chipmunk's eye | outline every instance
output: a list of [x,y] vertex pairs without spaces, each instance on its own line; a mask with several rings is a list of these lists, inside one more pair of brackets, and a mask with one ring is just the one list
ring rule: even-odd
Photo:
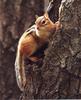
[[47,22],[44,20],[40,23],[45,24]]

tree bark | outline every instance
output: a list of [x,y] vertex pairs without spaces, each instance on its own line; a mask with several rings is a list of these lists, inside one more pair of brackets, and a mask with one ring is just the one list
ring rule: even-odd
[[35,16],[36,14],[41,15],[43,14],[44,5],[44,1],[42,0],[0,0],[0,100],[18,100],[20,95],[20,91],[18,87],[16,82],[15,71],[14,65],[16,52],[16,49],[18,41],[19,38],[26,29],[33,23],[34,23],[35,19]]
[[[81,47],[81,0],[62,0],[60,7],[60,11],[58,14],[58,10],[60,2],[55,2],[58,0],[53,0],[53,6],[49,13],[50,17],[54,22],[58,19],[59,19],[62,24],[62,29],[54,33],[54,34],[50,40],[50,43],[47,50],[47,53],[44,58],[40,61],[36,63],[29,63],[26,61],[27,62],[26,69],[26,74],[27,78],[31,77],[31,79],[28,83],[26,87],[24,92],[21,94],[17,86],[15,77],[14,64],[16,52],[15,52],[18,40],[21,35],[28,27],[29,26],[35,21],[35,14],[42,15],[43,11],[43,0],[29,0],[18,0],[20,1],[14,0],[4,0],[0,1],[0,99],[3,100],[18,100],[20,95],[20,100],[43,99],[76,99],[81,98]],[[56,15],[58,17],[53,17]]]
[[[21,100],[38,99],[76,99],[81,98],[81,60],[81,0],[62,0],[60,7],[59,18],[59,19],[62,24],[62,29],[58,31],[55,33],[54,34],[50,40],[50,44],[47,50],[47,54],[46,55],[42,61],[36,64],[28,64],[26,68],[27,77],[29,75],[31,75],[32,78],[27,86],[27,87],[22,96]],[[28,73],[29,72],[31,73]]]

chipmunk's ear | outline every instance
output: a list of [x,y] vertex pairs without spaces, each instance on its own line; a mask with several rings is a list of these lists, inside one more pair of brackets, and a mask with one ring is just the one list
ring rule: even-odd
[[47,19],[49,16],[47,12],[46,11],[44,15]]
[[36,20],[39,16],[37,15],[35,15]]

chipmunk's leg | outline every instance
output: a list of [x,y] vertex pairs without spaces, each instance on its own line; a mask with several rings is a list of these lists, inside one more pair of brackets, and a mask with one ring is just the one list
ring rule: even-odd
[[36,56],[31,56],[27,58],[33,62],[36,62],[40,60],[40,58]]
[[62,28],[62,24],[58,21],[56,23],[55,21],[56,29],[57,30],[58,30]]

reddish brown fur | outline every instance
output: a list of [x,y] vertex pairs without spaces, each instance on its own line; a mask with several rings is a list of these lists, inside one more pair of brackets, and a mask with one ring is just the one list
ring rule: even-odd
[[33,54],[36,50],[37,46],[37,44],[33,36],[31,35],[29,35],[25,38],[24,38],[21,44],[21,47],[20,52],[24,55],[28,57]]
[[[16,59],[15,63],[16,75],[18,85],[21,90],[22,91],[23,91],[25,86],[30,79],[28,76],[26,79],[25,71],[24,58],[26,57],[32,61],[35,62],[39,60],[39,57],[37,55],[33,55],[38,49],[42,48],[43,45],[47,42],[50,35],[51,35],[51,31],[55,31],[61,28],[62,26],[59,21],[55,23],[52,22],[49,18],[49,17],[47,13],[42,16],[37,18],[37,19],[35,23],[36,27],[33,28],[35,29],[32,28],[33,26],[29,29],[30,30],[24,33],[19,41],[18,50]],[[42,22],[46,21],[45,22],[45,23]],[[37,30],[36,28],[37,26]],[[33,30],[35,31],[32,31]]]

